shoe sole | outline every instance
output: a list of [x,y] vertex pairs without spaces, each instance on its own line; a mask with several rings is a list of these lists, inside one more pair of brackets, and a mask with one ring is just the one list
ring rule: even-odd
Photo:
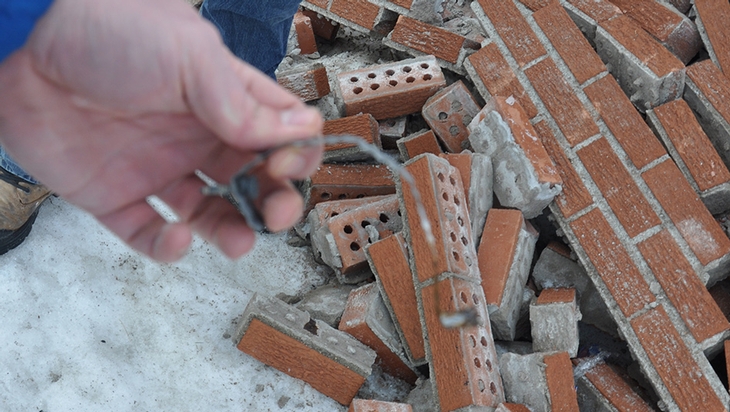
[[20,228],[12,231],[4,230],[0,230],[0,255],[4,254],[20,245],[26,238],[30,232],[38,214],[38,210],[36,210]]

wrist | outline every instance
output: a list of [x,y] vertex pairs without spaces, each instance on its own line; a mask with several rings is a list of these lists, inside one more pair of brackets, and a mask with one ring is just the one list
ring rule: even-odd
[[21,48],[26,41],[35,24],[46,12],[54,0],[8,0],[0,2],[0,62],[17,49]]

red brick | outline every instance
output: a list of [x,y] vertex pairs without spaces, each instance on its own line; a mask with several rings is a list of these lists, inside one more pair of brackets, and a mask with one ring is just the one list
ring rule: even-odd
[[651,292],[648,285],[618,237],[600,210],[596,208],[573,221],[570,225],[578,241],[596,270],[599,277],[603,280],[624,316],[629,317],[650,303],[655,301],[655,297]]
[[622,14],[621,10],[616,6],[607,0],[567,0],[567,2],[571,4],[598,23],[612,18],[618,15]]
[[[390,39],[394,42],[429,55],[433,55],[438,58],[451,63],[456,64],[458,60],[461,50],[466,38],[460,35],[438,27],[401,15],[398,19],[394,29],[390,35]],[[428,36],[423,34],[428,32]]]
[[519,0],[522,4],[529,8],[531,11],[535,12],[551,4],[559,3],[559,0]]
[[606,125],[637,168],[642,168],[651,162],[666,154],[665,150],[621,88],[613,76],[609,74],[586,87],[584,90],[590,101],[595,107]]
[[525,405],[512,403],[503,403],[502,406],[503,406],[510,412],[531,412]]
[[328,8],[328,4],[330,0],[306,0],[306,2],[323,9],[327,9]]
[[364,382],[364,377],[289,336],[265,324],[257,319],[253,319],[246,332],[238,343],[237,348],[264,363],[308,383],[317,390],[344,405],[348,405],[352,400]]
[[561,352],[554,354],[544,356],[546,380],[550,397],[551,411],[556,412],[578,412],[577,394],[575,388],[572,365],[570,358],[567,352]]
[[529,96],[526,92],[495,43],[490,43],[468,57],[467,59],[488,92],[492,96],[514,97],[524,109],[530,119],[534,117],[538,114],[537,109]]
[[730,320],[730,285],[726,282],[719,282],[707,290],[712,297],[715,302],[723,313],[726,319]]
[[562,192],[554,199],[566,219],[594,203],[592,197],[586,188],[581,178],[577,173],[559,145],[555,137],[549,127],[546,121],[540,120],[534,127],[549,155],[555,164],[562,181]]
[[508,279],[519,237],[520,231],[525,227],[525,221],[521,211],[512,209],[498,209],[492,208],[488,213],[478,252],[479,267],[482,278],[482,285],[488,304],[497,306],[501,305],[504,289]]
[[705,265],[730,253],[730,240],[693,190],[678,168],[670,159],[645,172],[642,176],[652,192],[689,246],[703,265]]
[[377,362],[386,373],[403,380],[414,385],[417,377],[413,371],[379,338],[368,323],[368,314],[372,305],[377,304],[376,300],[380,298],[376,283],[371,283],[350,292],[346,306],[339,324],[338,329],[351,335],[375,351],[377,355]]
[[391,3],[395,4],[395,5],[403,7],[407,9],[410,9],[414,0],[386,0],[389,1]]
[[[302,13],[306,16],[310,18],[314,34],[317,36],[330,41],[334,40],[339,30],[340,25],[335,23],[333,24],[330,20],[314,11],[306,9],[301,9]],[[318,6],[326,9],[327,1],[323,1],[324,5]],[[316,5],[316,4],[313,0],[308,1]]]
[[326,67],[321,64],[316,64],[313,68],[304,70],[296,70],[277,74],[277,80],[280,85],[306,102],[319,99],[329,94],[330,90],[327,71]]
[[702,94],[720,114],[724,119],[730,122],[730,104],[726,103],[730,101],[730,80],[711,60],[704,60],[704,61],[693,64],[687,68],[686,73],[690,80],[698,87]]
[[577,80],[581,84],[607,70],[597,53],[593,49],[576,25],[558,1],[535,12],[533,17]]
[[528,23],[514,3],[513,1],[495,0],[477,0],[477,2],[485,14],[489,19],[500,37],[504,42],[520,68],[528,63],[546,54],[546,51]]
[[342,165],[326,164],[319,167],[308,181],[308,187],[306,191],[305,212],[309,211],[319,202],[338,199],[350,199],[389,194],[395,193],[395,183],[388,167],[377,165]]
[[[422,301],[430,351],[431,379],[435,382],[441,411],[450,411],[471,405],[490,406],[495,407],[505,399],[498,368],[498,362],[483,295],[479,286],[465,280],[456,278],[449,278],[422,288]],[[469,308],[476,309],[484,321],[486,326],[469,326],[447,329],[440,322],[439,313],[452,313]]]
[[570,144],[574,146],[586,139],[599,133],[598,127],[588,112],[575,94],[571,86],[567,83],[562,74],[552,59],[548,58],[525,70],[525,73],[541,99]]
[[638,244],[638,248],[672,303],[688,327],[697,342],[702,342],[730,328],[730,324],[714,301],[697,274],[682,253],[679,247],[667,230],[663,231]]
[[439,157],[446,159],[449,163],[459,171],[461,177],[464,190],[464,194],[467,205],[469,208],[469,192],[471,185],[471,176],[472,156],[471,152],[466,151],[461,153],[456,153],[440,154]]
[[555,303],[573,303],[576,299],[576,290],[573,288],[552,288],[548,289],[543,289],[537,299],[535,304],[539,305]]
[[[723,0],[696,0],[694,2],[698,17],[704,27],[712,49],[716,57],[716,63],[726,75],[730,75],[730,26],[727,25],[730,20],[730,3]],[[706,48],[711,48],[707,44]]]
[[310,18],[300,11],[295,14],[293,23],[296,33],[301,54],[306,55],[317,53],[318,51],[313,29],[312,23]]
[[314,207],[314,212],[316,215],[316,225],[320,227],[324,226],[329,218],[364,206],[372,202],[384,199],[389,196],[394,196],[392,195],[385,195],[381,196],[374,196],[359,198],[328,201],[317,203]]
[[576,152],[616,216],[631,238],[661,223],[659,218],[653,210],[643,194],[605,138],[601,138]]
[[467,127],[471,121],[479,112],[480,108],[462,81],[459,80],[435,94],[426,101],[422,109],[422,114],[425,120],[444,145],[447,150],[454,153],[460,152],[468,142],[468,132]]
[[649,359],[680,410],[687,411],[726,411],[725,407],[712,388],[703,372],[684,343],[665,311],[663,307],[659,306],[644,313],[631,320],[631,325]]
[[344,19],[356,24],[369,30],[373,30],[377,22],[377,19],[380,13],[380,7],[366,0],[332,0],[332,3],[329,9],[329,11]]
[[679,99],[654,108],[653,111],[669,139],[701,192],[730,181],[730,173],[700,125],[688,104],[684,100]]
[[468,211],[460,173],[445,160],[430,154],[425,154],[414,159],[406,164],[406,169],[414,178],[416,187],[419,193],[435,239],[435,252],[427,241],[426,234],[420,224],[415,198],[410,189],[411,185],[401,178],[401,190],[403,202],[400,209],[405,209],[405,220],[413,258],[417,279],[422,282],[446,272],[468,277],[475,280],[479,279],[476,252],[473,244]]
[[446,85],[443,73],[433,57],[426,57],[367,67],[362,69],[338,74],[337,78],[347,115],[352,115],[362,112],[371,114],[378,120],[392,118],[407,114],[419,112],[426,100]]
[[600,24],[609,34],[632,54],[641,61],[658,77],[663,77],[673,72],[683,70],[685,65],[667,49],[643,29],[632,19],[625,15],[620,15],[610,20],[604,21]]
[[631,385],[609,365],[604,363],[600,363],[588,371],[584,375],[588,380],[616,410],[623,412],[651,412],[655,410],[642,398],[637,393]]
[[410,404],[388,402],[375,400],[354,399],[347,412],[412,412],[413,410]]
[[437,155],[443,153],[435,135],[431,129],[399,140],[398,145],[402,156],[404,160],[408,160],[421,154],[428,153],[436,154]]
[[[366,142],[380,148],[381,144],[380,134],[378,122],[369,114],[357,114],[357,115],[325,121],[323,127],[323,135],[353,135],[361,138]],[[340,143],[332,145],[327,145],[324,149],[328,151],[339,150],[355,146],[354,144],[346,143]]]
[[422,329],[418,313],[416,297],[406,244],[402,234],[397,234],[374,243],[366,249],[371,267],[381,285],[386,300],[393,312],[393,319],[403,335],[404,343],[414,361],[425,360],[425,353]]

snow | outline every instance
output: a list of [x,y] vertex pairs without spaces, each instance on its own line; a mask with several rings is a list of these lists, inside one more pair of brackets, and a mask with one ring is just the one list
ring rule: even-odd
[[344,407],[302,382],[273,369],[238,351],[230,336],[252,293],[298,295],[324,283],[326,272],[313,263],[309,249],[286,246],[285,235],[262,235],[252,253],[236,262],[228,260],[204,242],[196,239],[190,254],[176,265],[159,264],[129,249],[90,216],[56,197],[43,205],[33,230],[24,244],[0,257],[0,409],[31,411],[96,411],[105,406],[115,411],[138,410],[293,411],[345,411]]

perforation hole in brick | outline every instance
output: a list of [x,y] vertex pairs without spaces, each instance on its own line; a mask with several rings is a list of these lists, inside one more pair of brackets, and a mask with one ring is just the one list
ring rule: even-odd
[[448,170],[444,168],[436,173],[436,182],[438,194],[437,199],[442,214],[444,241],[450,263],[461,271],[469,272],[475,261],[474,251],[469,242],[470,236],[469,229],[465,223],[463,216],[468,216],[464,203],[460,200],[463,194],[459,189],[461,185],[461,180],[457,170],[450,166]]
[[[364,247],[378,240],[382,237],[392,234],[400,219],[397,199],[394,198],[391,202],[385,204],[381,202],[369,208],[360,209],[359,213],[344,214],[335,219],[331,223],[330,229],[333,234],[342,258],[343,267],[349,263],[362,261],[365,257],[364,252]],[[378,234],[378,239],[371,236],[372,229],[368,229],[371,225]]]
[[381,67],[377,68],[373,68],[369,71],[363,71],[356,74],[351,74],[348,79],[350,89],[354,95],[363,96],[373,93],[379,93],[382,88],[390,90],[419,82],[428,82],[434,79],[433,69],[430,64],[425,62],[419,64],[407,65],[385,68]]

